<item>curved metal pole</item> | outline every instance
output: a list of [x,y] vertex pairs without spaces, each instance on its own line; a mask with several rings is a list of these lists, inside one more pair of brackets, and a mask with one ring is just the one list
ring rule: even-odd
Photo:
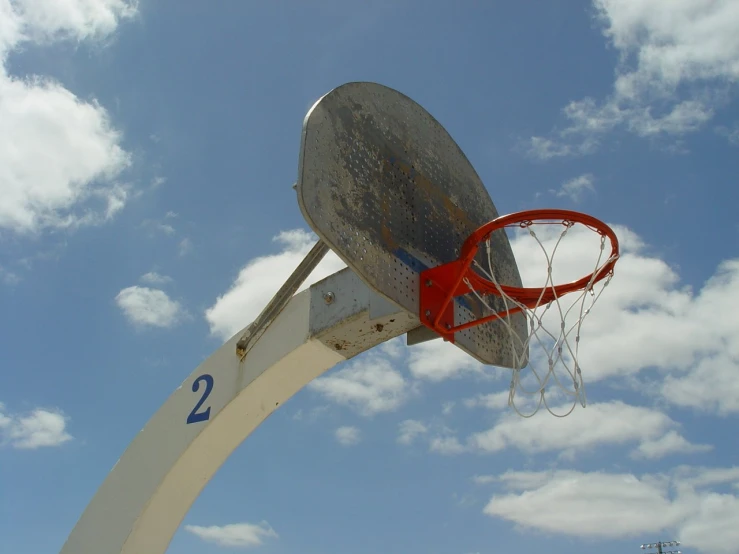
[[221,465],[243,440],[277,408],[312,380],[336,364],[419,326],[416,318],[368,289],[350,269],[344,269],[294,296],[251,346],[244,360],[237,353],[237,344],[245,330],[238,333],[201,364],[167,400],[135,438],[98,490],[63,546],[60,554],[163,554],[191,505]]

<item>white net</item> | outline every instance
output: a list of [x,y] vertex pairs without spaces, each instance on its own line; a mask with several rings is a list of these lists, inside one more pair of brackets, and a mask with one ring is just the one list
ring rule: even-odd
[[[527,254],[525,267],[529,272],[522,275],[525,286],[540,288],[542,294],[525,304],[505,293],[496,279],[492,266],[490,240],[484,242],[487,264],[473,263],[475,270],[492,283],[505,304],[505,311],[498,313],[498,319],[507,329],[513,352],[512,373],[509,394],[509,404],[521,417],[531,417],[544,406],[555,417],[564,417],[572,413],[578,402],[584,407],[586,403],[585,387],[578,356],[583,323],[612,278],[612,272],[600,280],[596,280],[604,266],[613,261],[607,249],[607,237],[582,224],[560,220],[545,223],[539,235],[533,229],[542,222],[517,224],[522,230],[514,241],[520,245],[531,238],[536,242],[523,246]],[[567,294],[557,294],[555,285],[568,282],[561,277],[579,270],[584,276],[591,272],[592,276],[583,288]],[[511,310],[520,311],[526,317],[529,334],[522,339],[511,324]],[[563,241],[576,225],[578,229],[573,233],[578,235],[572,248],[562,250]],[[489,294],[476,292],[466,277],[465,282],[477,298],[490,309]],[[569,408],[561,413],[554,412],[550,406],[552,396]],[[555,258],[559,253],[562,260],[557,266],[559,280],[555,278]],[[532,268],[544,269],[538,276],[529,273]],[[532,260],[534,251],[544,256],[537,261]],[[525,401],[516,405],[517,395],[525,396]],[[586,252],[591,253],[596,260],[587,260]],[[564,227],[561,233],[557,233],[557,225]],[[583,241],[584,236],[594,242]],[[582,271],[585,262],[587,270]]]

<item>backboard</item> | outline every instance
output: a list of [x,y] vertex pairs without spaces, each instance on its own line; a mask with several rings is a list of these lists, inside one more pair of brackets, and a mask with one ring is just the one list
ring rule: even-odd
[[[297,190],[299,206],[308,224],[369,287],[414,315],[419,316],[420,271],[457,259],[462,243],[475,229],[498,216],[497,210],[480,178],[460,148],[437,120],[410,98],[388,87],[368,82],[353,82],[338,87],[319,99],[305,117],[301,142]],[[513,345],[507,328],[495,321],[459,332],[454,337],[456,345],[481,362],[504,367],[513,367]],[[521,287],[521,279],[506,232],[502,229],[491,238],[493,266],[500,284]],[[471,294],[455,299],[455,323],[461,323],[492,313]],[[528,335],[526,319],[518,313],[512,326],[523,342]],[[489,302],[499,310],[503,308],[494,297]]]

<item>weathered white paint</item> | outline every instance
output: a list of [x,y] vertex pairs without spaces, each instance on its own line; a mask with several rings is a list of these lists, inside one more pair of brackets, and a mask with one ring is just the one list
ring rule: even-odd
[[[94,496],[61,550],[61,554],[163,554],[191,505],[217,470],[242,441],[277,408],[313,379],[348,357],[413,328],[417,323],[400,309],[379,319],[370,315],[370,303],[378,301],[349,270],[344,270],[294,296],[254,345],[242,363],[236,353],[236,343],[243,332],[238,333],[201,364],[170,397],[134,439]],[[210,374],[215,382],[212,391],[200,411],[210,407],[210,419],[202,422],[186,424],[187,417],[202,396],[203,384],[197,392],[192,391],[193,382],[203,374]],[[334,347],[337,333],[352,338],[359,327],[365,329],[361,346],[344,355]],[[342,295],[353,309],[347,310],[339,300],[328,306],[322,300],[322,287],[345,291]],[[316,333],[315,321],[330,322],[334,317],[336,322]],[[376,321],[384,324],[374,337],[366,332]]]

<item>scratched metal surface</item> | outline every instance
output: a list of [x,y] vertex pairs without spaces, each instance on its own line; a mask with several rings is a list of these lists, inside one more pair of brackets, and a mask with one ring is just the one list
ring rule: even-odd
[[[297,188],[300,209],[309,225],[370,287],[416,316],[419,304],[419,274],[423,269],[456,259],[462,244],[469,234],[482,224],[497,217],[498,213],[486,189],[464,154],[443,127],[418,104],[395,90],[374,83],[349,83],[333,90],[319,100],[308,113],[304,121]],[[489,323],[458,333],[455,344],[483,363],[511,367],[513,354],[508,331],[497,323]],[[499,231],[494,238],[494,267],[502,284],[521,286],[519,272],[506,235]],[[455,307],[456,324],[487,313],[473,297],[465,296]],[[515,319],[516,332],[522,337],[527,336],[525,319],[518,315]]]

